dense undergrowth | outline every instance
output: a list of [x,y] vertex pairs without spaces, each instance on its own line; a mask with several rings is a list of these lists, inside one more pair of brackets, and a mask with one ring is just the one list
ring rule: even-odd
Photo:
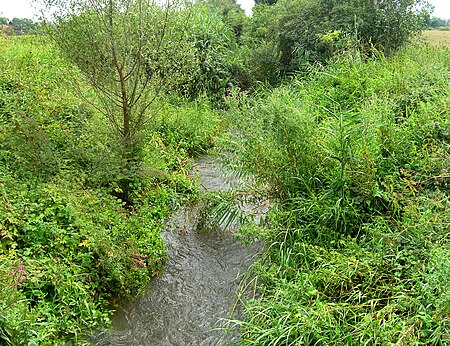
[[0,344],[33,345],[82,343],[86,331],[107,326],[111,312],[111,302],[136,295],[152,276],[159,272],[164,261],[165,249],[160,233],[169,212],[183,198],[196,198],[196,188],[186,173],[190,156],[203,151],[212,145],[213,138],[220,126],[220,118],[202,101],[187,103],[181,100],[164,100],[145,127],[142,150],[143,164],[133,182],[132,204],[126,205],[116,197],[120,179],[120,153],[116,152],[108,122],[94,110],[95,100],[77,70],[63,60],[57,50],[42,37],[0,37]]
[[368,60],[361,59],[358,54],[346,54],[323,67],[312,68],[307,76],[297,76],[287,85],[248,97],[241,95],[229,99],[230,111],[237,127],[225,142],[227,149],[237,153],[226,157],[241,171],[252,175],[268,193],[275,206],[270,215],[270,223],[263,230],[267,251],[263,259],[253,267],[253,283],[257,284],[255,298],[245,302],[245,320],[229,322],[241,328],[243,345],[444,345],[450,343],[450,239],[449,235],[450,139],[450,56],[448,48],[431,48],[427,46],[411,46],[388,58],[380,54]]
[[[160,270],[166,252],[159,233],[170,210],[183,199],[196,198],[196,189],[187,173],[189,157],[210,148],[229,122],[232,127],[224,142],[227,158],[239,171],[252,176],[273,203],[269,223],[255,233],[256,238],[263,234],[268,249],[263,259],[253,267],[256,298],[245,302],[246,320],[232,322],[241,328],[243,345],[443,345],[449,343],[450,302],[449,219],[450,64],[448,48],[410,47],[388,57],[372,52],[370,60],[354,52],[345,53],[322,66],[303,65],[302,72],[280,87],[246,93],[230,91],[226,105],[216,88],[210,99],[229,113],[227,117],[212,109],[207,101],[193,101],[204,92],[193,93],[190,103],[169,93],[153,103],[151,116],[140,132],[139,165],[132,167],[128,204],[119,200],[126,165],[109,123],[96,110],[96,95],[84,82],[79,71],[62,59],[53,45],[38,37],[0,38],[0,341],[6,345],[84,343],[86,332],[108,324],[111,302],[134,295]],[[220,90],[231,87],[224,79]],[[255,229],[246,227],[244,237]],[[211,50],[211,63],[216,64]]]

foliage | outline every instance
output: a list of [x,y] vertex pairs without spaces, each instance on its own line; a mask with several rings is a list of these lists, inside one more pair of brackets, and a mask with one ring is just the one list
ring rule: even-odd
[[251,19],[244,28],[242,39],[241,53],[243,56],[245,74],[238,77],[241,86],[247,89],[252,89],[260,82],[276,85],[280,80],[281,75],[280,54],[278,46],[279,36],[278,26],[279,10],[274,6],[260,5],[256,4],[253,9],[253,14]]
[[250,21],[235,0],[203,0],[195,3],[190,9],[190,24],[184,33],[189,47],[183,54],[182,63],[184,74],[179,76],[175,86],[172,90],[193,100],[199,97],[208,99],[214,107],[219,108],[223,106],[223,101],[225,96],[233,86],[249,88],[253,82],[253,75],[254,69],[249,68],[248,56],[253,54],[254,45],[248,46],[248,38],[245,33]]
[[214,7],[212,4],[200,2],[190,9],[190,24],[185,33],[185,38],[190,48],[180,58],[182,63],[184,74],[179,76],[175,83],[174,90],[178,93],[183,95],[193,100],[199,97],[206,97],[211,101],[217,104],[221,102],[225,94],[227,88],[232,81],[232,73],[233,67],[236,63],[235,55],[236,39],[232,26],[226,23],[226,18],[220,8]]
[[212,111],[208,105],[203,101],[199,99],[195,102],[186,103],[181,99],[177,105],[175,102],[165,104],[162,110],[163,116],[153,125],[165,147],[172,147],[183,156],[187,155],[195,157],[205,152],[214,146],[215,138],[223,129],[224,125],[220,118],[220,113],[216,111]]
[[183,44],[184,29],[188,24],[188,11],[179,11],[182,2],[169,1],[163,5],[151,0],[119,1],[121,0],[87,1],[44,1],[51,9],[49,28],[51,35],[67,59],[75,64],[83,74],[90,86],[95,90],[98,101],[93,104],[104,116],[116,136],[114,148],[118,149],[117,155],[120,161],[116,163],[122,175],[120,182],[121,198],[131,204],[130,195],[134,177],[139,171],[142,162],[140,137],[143,125],[148,118],[155,100],[180,68],[179,63],[183,54]]
[[322,344],[345,345],[376,344],[447,344],[450,328],[448,317],[449,286],[448,273],[449,239],[448,235],[449,151],[449,103],[450,91],[447,79],[450,68],[447,48],[439,49],[418,45],[387,58],[380,54],[367,61],[356,55],[347,55],[325,67],[312,70],[309,79],[299,76],[287,85],[249,98],[240,93],[230,98],[229,105],[236,127],[224,144],[236,155],[226,157],[234,167],[254,177],[267,192],[272,202],[280,201],[270,216],[270,227],[261,234],[267,245],[267,254],[252,271],[257,282],[255,298],[245,302],[245,320],[229,322],[240,327],[244,345],[299,345]]
[[297,0],[299,1],[281,2],[277,4],[282,7],[282,13],[279,24],[280,36],[280,49],[282,53],[282,63],[284,68],[290,71],[299,67],[302,62],[311,62],[318,61],[323,62],[335,52],[345,48],[358,47],[363,50],[369,51],[374,47],[378,50],[389,52],[394,51],[406,42],[410,36],[422,28],[422,15],[416,11],[422,0],[385,1],[375,2],[360,0],[339,1],[329,0]]
[[35,36],[0,38],[0,327],[0,343],[9,345],[83,344],[88,331],[108,326],[112,303],[135,296],[148,282],[148,277],[160,273],[165,256],[165,248],[160,235],[165,219],[173,206],[180,201],[179,193],[186,197],[195,196],[196,188],[186,172],[189,165],[188,154],[201,152],[211,146],[215,135],[221,128],[219,116],[211,111],[206,102],[188,105],[183,100],[165,99],[161,113],[145,125],[140,173],[133,180],[133,206],[127,206],[113,194],[121,175],[113,169],[117,159],[108,142],[111,138],[103,117],[86,100],[78,98],[77,88],[82,88],[83,94],[93,97],[79,70],[61,57],[57,48],[45,39]]
[[258,0],[253,10],[253,16],[244,29],[243,39],[244,45],[250,48],[249,57],[246,62],[246,67],[256,75],[251,74],[257,80],[249,82],[251,86],[258,82],[267,82],[272,85],[277,85],[282,77],[290,73],[301,70],[305,72],[310,64],[325,64],[328,60],[345,51],[357,50],[366,55],[376,54],[379,50],[385,53],[394,52],[407,42],[411,37],[422,29],[424,20],[427,16],[429,8],[424,0],[379,1],[355,0],[337,1],[333,0],[280,0],[273,4]]
[[224,21],[233,31],[236,39],[239,39],[242,33],[243,28],[247,21],[247,18],[243,9],[237,4],[236,0],[204,0],[203,3],[211,10],[218,12],[222,16]]

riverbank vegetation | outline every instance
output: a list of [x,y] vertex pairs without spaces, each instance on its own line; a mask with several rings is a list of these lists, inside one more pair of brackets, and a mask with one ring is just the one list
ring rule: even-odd
[[[153,2],[145,13],[140,0],[132,1],[133,16],[123,17],[123,3],[106,1],[104,12],[63,13],[43,35],[0,38],[0,342],[8,344],[84,344],[88,333],[107,326],[114,302],[136,296],[152,276],[161,272],[166,252],[160,233],[171,210],[198,195],[195,184],[188,173],[190,158],[214,146],[227,153],[225,160],[241,174],[253,176],[258,191],[270,198],[272,209],[264,226],[246,228],[241,237],[263,238],[268,248],[252,270],[255,298],[245,301],[244,319],[229,322],[241,329],[243,345],[445,344],[449,342],[450,277],[448,221],[450,66],[448,46],[433,47],[416,39],[414,45],[405,45],[421,28],[424,13],[417,11],[418,1],[376,2],[315,0],[258,2],[250,19],[234,1],[210,0],[164,12]],[[64,27],[73,21],[84,25]]]
[[0,38],[1,89],[0,173],[0,228],[1,240],[0,257],[0,340],[16,345],[53,343],[68,338],[76,340],[86,329],[98,328],[107,324],[110,313],[109,303],[119,299],[128,299],[137,294],[148,281],[148,277],[160,273],[164,260],[165,248],[160,235],[166,217],[183,196],[195,196],[195,186],[187,175],[188,155],[208,149],[221,121],[206,103],[199,101],[186,104],[182,101],[166,102],[160,106],[160,115],[147,125],[142,156],[143,162],[139,175],[134,181],[133,194],[127,204],[116,196],[120,194],[121,172],[117,170],[119,157],[115,151],[109,129],[101,115],[79,96],[78,88],[83,87],[88,94],[90,89],[74,80],[79,78],[79,72],[61,58],[54,46],[45,39],[32,37]]
[[243,345],[442,345],[450,343],[450,288],[449,197],[449,144],[450,86],[448,80],[450,65],[448,48],[431,48],[427,46],[413,46],[387,58],[380,54],[364,61],[357,52],[342,55],[324,68],[319,66],[312,69],[307,78],[299,75],[289,83],[274,90],[263,90],[260,94],[236,100],[230,111],[236,119],[236,135],[226,142],[237,155],[231,158],[235,166],[255,177],[277,203],[263,232],[268,251],[253,269],[252,284],[257,285],[255,298],[245,302],[246,320],[234,322],[242,329]]

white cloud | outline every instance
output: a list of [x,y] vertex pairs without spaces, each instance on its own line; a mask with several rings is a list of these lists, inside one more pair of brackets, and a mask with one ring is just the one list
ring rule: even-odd
[[450,19],[450,1],[448,0],[429,0],[430,3],[435,6],[434,16],[442,18],[446,18]]
[[11,19],[15,17],[20,18],[33,18],[37,16],[38,12],[34,9],[29,0],[0,0],[0,15],[7,18]]

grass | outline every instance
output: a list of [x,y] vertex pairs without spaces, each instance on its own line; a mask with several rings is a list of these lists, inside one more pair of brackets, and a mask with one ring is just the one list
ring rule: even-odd
[[450,46],[450,31],[448,30],[427,30],[423,32],[423,34],[427,42],[435,46]]
[[326,67],[313,68],[309,77],[298,76],[285,86],[248,98],[229,101],[238,136],[232,134],[225,142],[225,147],[238,153],[229,160],[243,172],[251,174],[276,204],[271,213],[269,226],[260,231],[267,244],[265,256],[253,269],[252,275],[258,283],[255,298],[245,301],[245,319],[229,321],[242,331],[242,345],[444,345],[450,343],[450,246],[448,208],[450,152],[449,140],[450,120],[449,51],[447,47],[412,46],[387,59],[381,55],[365,61],[355,53],[340,57]]

